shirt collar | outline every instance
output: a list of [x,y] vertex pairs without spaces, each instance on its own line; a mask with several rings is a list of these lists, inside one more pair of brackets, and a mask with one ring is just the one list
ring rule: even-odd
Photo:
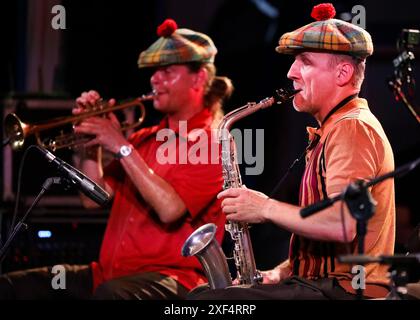
[[309,143],[308,142],[307,150],[310,150],[314,148],[318,142],[320,138],[321,134],[321,132],[320,128],[314,127],[307,127],[306,130],[307,130]]
[[335,122],[334,119],[340,118],[344,114],[348,113],[351,110],[355,108],[360,109],[369,109],[366,100],[361,98],[358,98],[356,94],[349,96],[344,99],[331,110],[324,119],[320,127],[306,127],[309,136],[309,140],[310,144],[315,141],[319,140],[325,130],[330,124]]
[[357,93],[347,97],[340,102],[332,109],[329,112],[323,120],[321,124],[322,127],[329,119],[334,113],[338,112],[338,110],[344,107],[347,103],[351,101],[358,96],[358,93]]

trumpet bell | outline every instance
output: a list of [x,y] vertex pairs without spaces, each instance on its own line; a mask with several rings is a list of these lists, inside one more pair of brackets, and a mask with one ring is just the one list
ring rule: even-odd
[[4,124],[5,128],[5,134],[7,139],[9,139],[9,143],[12,149],[15,150],[22,148],[25,140],[25,134],[26,134],[25,130],[27,126],[22,122],[16,114],[11,113],[6,116]]

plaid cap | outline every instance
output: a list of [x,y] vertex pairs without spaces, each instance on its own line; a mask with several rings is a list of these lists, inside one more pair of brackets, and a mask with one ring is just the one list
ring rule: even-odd
[[217,50],[211,38],[204,34],[188,29],[176,29],[171,35],[161,37],[148,48],[140,54],[138,61],[139,68],[150,67],[154,67],[191,62],[205,62],[213,63]]
[[283,34],[279,40],[279,44],[276,48],[276,52],[287,54],[295,54],[300,51],[319,51],[346,54],[360,59],[364,59],[373,53],[373,44],[370,34],[362,28],[350,23],[337,19],[326,19],[328,20],[316,21],[306,25],[294,31]]

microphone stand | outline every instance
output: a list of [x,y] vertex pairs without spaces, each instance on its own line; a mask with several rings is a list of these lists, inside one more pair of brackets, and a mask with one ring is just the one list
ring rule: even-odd
[[401,79],[397,77],[388,81],[388,85],[393,92],[396,98],[396,100],[401,100],[408,109],[413,116],[417,121],[418,124],[420,124],[420,117],[415,110],[415,107],[411,104],[401,88],[403,84],[402,83]]
[[[331,206],[336,202],[340,200],[344,201],[347,205],[351,214],[357,221],[358,254],[361,255],[364,253],[364,240],[367,228],[367,222],[374,214],[376,203],[371,194],[368,188],[389,178],[404,175],[415,169],[416,166],[420,164],[420,157],[414,161],[404,165],[397,169],[381,176],[370,180],[371,181],[358,180],[355,182],[348,185],[343,193],[332,198],[328,198],[300,210],[300,214],[302,218],[306,218],[326,208]],[[357,298],[361,300],[363,296],[362,289],[357,289]]]
[[[420,158],[415,160],[398,168],[395,170],[376,178],[372,179],[369,181],[359,180],[351,184],[346,188],[344,192],[332,198],[328,198],[311,205],[300,210],[300,214],[302,218],[306,218],[326,208],[331,206],[340,199],[346,202],[349,201],[350,202],[349,209],[356,208],[360,209],[368,214],[370,209],[360,205],[358,206],[360,207],[354,206],[353,200],[359,195],[363,192],[368,192],[368,188],[389,178],[405,175],[416,168],[416,166],[420,164]],[[360,218],[359,214],[356,214],[355,219]],[[372,199],[371,195],[369,200]]]
[[419,125],[420,123],[420,117],[415,110],[420,110],[411,104],[409,100],[401,88],[405,82],[409,87],[409,93],[410,95],[410,90],[414,92],[411,93],[414,94],[415,80],[412,75],[411,61],[414,61],[415,57],[413,52],[407,49],[401,53],[393,62],[395,68],[393,77],[388,80],[388,86],[392,91],[397,101],[401,100],[416,120]]
[[22,218],[16,225],[11,233],[5,243],[0,250],[0,264],[2,263],[11,244],[16,235],[22,227],[28,228],[25,222],[29,214],[37,204],[46,191],[50,189],[53,184],[60,184],[62,181],[62,179],[58,177],[48,177],[44,182],[39,193],[33,202],[30,207]]

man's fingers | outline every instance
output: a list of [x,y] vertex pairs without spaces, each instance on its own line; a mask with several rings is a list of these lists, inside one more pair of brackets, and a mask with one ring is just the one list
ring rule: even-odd
[[217,198],[220,199],[226,197],[236,197],[240,195],[240,189],[238,188],[231,188],[226,190],[225,190],[221,192],[217,195]]
[[110,100],[109,98],[108,104],[111,108],[113,106],[116,104],[116,100],[112,98]]
[[75,133],[83,133],[95,135],[96,129],[97,131],[97,126],[93,124],[87,122],[83,122],[74,127],[74,129],[73,129]]
[[118,119],[113,112],[112,112],[107,115],[109,120],[112,122],[115,127],[120,128],[120,124]]
[[94,99],[99,99],[100,97],[99,93],[98,92],[94,90],[90,90],[88,93],[89,96]]
[[95,138],[94,138],[88,142],[83,145],[86,147],[90,147],[94,146],[99,145],[99,141]]
[[222,202],[221,204],[222,208],[226,206],[233,205],[236,203],[236,200],[232,198],[225,198]]
[[230,214],[235,213],[237,212],[237,208],[234,206],[224,206],[222,209],[225,214]]
[[226,219],[229,221],[240,221],[239,216],[238,214],[234,213],[226,213],[224,209],[223,211],[224,211],[226,215]]

